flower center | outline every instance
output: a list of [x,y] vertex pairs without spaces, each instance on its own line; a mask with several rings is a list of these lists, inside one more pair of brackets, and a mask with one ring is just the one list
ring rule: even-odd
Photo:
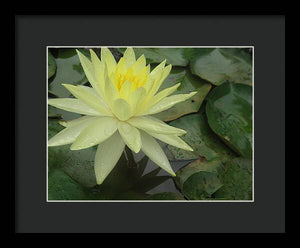
[[119,92],[126,81],[130,82],[131,90],[134,90],[142,86],[146,83],[148,74],[148,67],[138,68],[138,69],[134,67],[134,65],[128,69],[127,70],[124,64],[124,61],[121,59],[118,64],[116,69],[115,78],[116,86]]

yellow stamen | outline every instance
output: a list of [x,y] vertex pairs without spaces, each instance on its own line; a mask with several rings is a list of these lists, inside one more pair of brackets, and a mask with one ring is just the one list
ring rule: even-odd
[[132,85],[133,86],[132,89],[134,90],[142,86],[146,83],[148,74],[148,68],[146,67],[143,69],[137,74],[134,73],[134,69],[132,67],[127,70],[124,70],[123,63],[124,65],[124,61],[121,59],[118,64],[115,76],[115,80],[118,91],[120,91],[123,85],[126,81],[129,81]]

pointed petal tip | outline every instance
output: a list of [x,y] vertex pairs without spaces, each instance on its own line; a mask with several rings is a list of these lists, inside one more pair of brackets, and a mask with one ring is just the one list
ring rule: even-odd
[[76,86],[69,84],[62,83],[61,85],[64,87],[69,91],[76,87]]
[[194,151],[192,147],[186,143],[184,141],[185,145],[183,148],[180,148],[187,151],[189,151],[193,152]]
[[100,177],[97,173],[96,176],[96,181],[97,185],[101,185],[103,183],[104,179],[105,178]]
[[190,95],[191,97],[198,93],[197,91],[193,91],[195,92],[191,92]]
[[75,151],[83,149],[87,148],[86,147],[78,146],[75,142],[71,145],[70,150]]
[[50,142],[50,139],[47,144],[48,148],[49,147],[55,146]]
[[168,64],[165,68],[169,69],[169,67],[171,71],[172,65],[173,64]]
[[69,87],[71,87],[74,85],[64,83],[60,84],[66,88]]
[[67,127],[68,124],[67,121],[61,120],[57,122],[59,123],[57,124],[63,125],[61,126]]
[[96,56],[98,59],[98,57],[94,50],[93,49],[89,49],[89,51],[91,55],[91,57]]
[[141,147],[131,147],[133,146],[130,147],[126,144],[127,147],[136,154],[140,152],[141,151]]
[[135,149],[133,150],[136,154],[140,152],[141,148],[137,148],[139,149]]
[[175,85],[176,90],[180,87],[181,83],[180,82]]
[[182,129],[177,130],[180,131],[179,137],[180,136],[184,135],[188,132]]
[[53,143],[52,139],[51,137],[50,141],[49,139],[47,143],[48,147],[60,146],[59,145],[61,144],[58,144],[58,143],[54,141]]
[[75,49],[77,54],[79,57],[84,55],[77,49]]
[[193,152],[194,150],[192,149],[194,148],[188,147],[183,150],[185,150]]
[[128,50],[133,50],[133,47],[127,47],[125,51],[126,52]]

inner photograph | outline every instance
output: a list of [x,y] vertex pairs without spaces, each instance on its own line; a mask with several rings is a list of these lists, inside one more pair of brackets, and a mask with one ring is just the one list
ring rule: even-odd
[[47,201],[130,201],[206,201],[237,201],[254,202],[253,130],[254,47],[250,46],[204,47],[150,47],[128,46],[124,47],[92,46],[67,47],[63,46],[48,46],[46,52],[47,56],[47,70],[45,74],[47,86],[47,121],[46,134],[48,139],[47,146]]

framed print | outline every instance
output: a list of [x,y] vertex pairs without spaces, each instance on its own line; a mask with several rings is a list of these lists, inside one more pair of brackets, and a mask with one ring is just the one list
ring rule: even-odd
[[15,202],[16,224],[15,229],[17,233],[271,233],[285,232],[285,122],[284,118],[285,66],[285,16],[243,16],[163,15],[125,16],[111,15],[45,16],[15,15],[16,85],[16,129]]

